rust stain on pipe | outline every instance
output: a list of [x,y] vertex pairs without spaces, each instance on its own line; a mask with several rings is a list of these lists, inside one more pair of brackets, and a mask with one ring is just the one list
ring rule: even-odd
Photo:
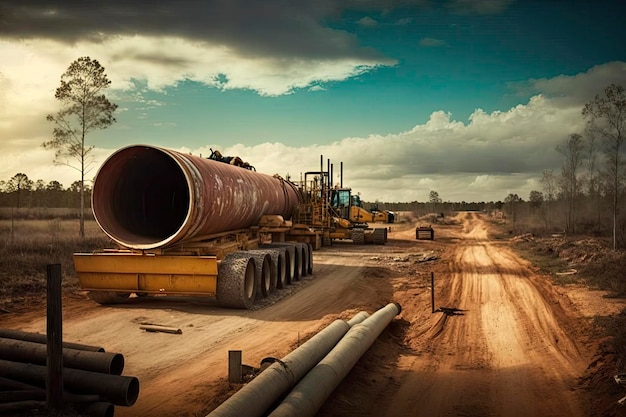
[[301,194],[293,184],[281,179],[228,164],[153,146],[133,145],[119,150],[109,157],[101,167],[95,179],[92,195],[92,207],[95,219],[104,232],[121,246],[137,249],[149,249],[168,246],[202,236],[250,227],[257,224],[262,215],[273,214],[289,219],[295,207],[302,199]]

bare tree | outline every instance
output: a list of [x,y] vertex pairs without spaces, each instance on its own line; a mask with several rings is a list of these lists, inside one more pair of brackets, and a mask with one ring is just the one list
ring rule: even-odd
[[543,203],[544,199],[543,194],[542,192],[536,190],[532,190],[529,195],[529,201],[531,209],[535,210],[541,207]]
[[432,190],[429,193],[429,202],[431,206],[431,211],[433,212],[437,212],[439,207],[442,202],[442,200],[439,195],[440,194],[436,191]]
[[613,248],[617,248],[617,229],[618,205],[620,197],[620,190],[626,177],[626,171],[624,157],[621,153],[626,133],[626,93],[623,86],[612,84],[604,89],[604,95],[597,94],[594,99],[587,103],[582,111],[582,115],[587,121],[587,131],[592,135],[596,135],[603,141],[606,160],[606,167],[605,171],[610,181],[612,198],[613,230]]
[[33,181],[29,179],[27,175],[23,173],[17,173],[8,181],[7,186],[7,191],[16,193],[16,208],[20,209],[21,205],[21,199],[23,191],[28,191],[32,190],[33,186]]
[[596,221],[598,225],[600,225],[601,213],[601,203],[600,182],[597,157],[598,157],[598,142],[596,136],[592,134],[586,134],[586,164],[587,172],[586,176],[587,192],[591,203],[594,207],[597,216]]
[[556,149],[559,153],[563,155],[564,159],[562,167],[561,187],[566,200],[566,230],[571,233],[575,233],[576,207],[576,201],[580,191],[579,170],[582,164],[584,147],[582,136],[578,134],[571,134],[565,145],[559,145]]
[[556,176],[552,170],[544,170],[543,175],[541,181],[543,187],[544,193],[544,198],[546,210],[546,228],[548,229],[551,227],[552,215],[551,211],[552,207],[552,203],[556,198],[557,184],[557,180]]
[[[70,166],[80,171],[80,236],[84,238],[84,190],[85,174],[88,170],[90,153],[94,146],[86,146],[85,136],[91,131],[97,129],[105,129],[116,121],[113,115],[118,106],[110,102],[102,92],[109,87],[111,82],[104,73],[104,69],[97,60],[92,60],[88,57],[82,57],[71,63],[61,78],[61,86],[56,90],[55,98],[62,103],[62,108],[54,115],[48,115],[47,120],[54,123],[53,139],[42,144],[46,148],[55,149],[55,163]],[[74,163],[79,165],[71,165],[70,160]]]
[[508,210],[511,216],[513,230],[515,230],[515,226],[517,214],[517,205],[522,201],[520,197],[516,194],[510,194],[505,198],[504,202],[506,207],[508,207]]

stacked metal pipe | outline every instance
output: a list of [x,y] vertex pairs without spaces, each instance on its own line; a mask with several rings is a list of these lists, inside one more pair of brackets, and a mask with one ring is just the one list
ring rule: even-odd
[[[64,401],[71,403],[88,415],[95,417],[112,417],[114,413],[114,405],[131,406],[136,402],[139,392],[139,382],[136,377],[122,376],[124,365],[123,354],[105,352],[102,347],[70,343],[63,343],[63,371]],[[0,329],[0,413],[45,407],[46,392],[45,388],[47,371],[46,366],[47,351],[45,335],[6,329]]]

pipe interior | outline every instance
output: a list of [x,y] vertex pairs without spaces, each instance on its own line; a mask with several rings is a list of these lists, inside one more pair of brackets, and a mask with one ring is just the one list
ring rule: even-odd
[[187,181],[182,169],[172,157],[162,150],[143,147],[133,147],[116,154],[101,168],[94,186],[94,214],[100,225],[109,235],[120,242],[131,245],[158,243],[171,237],[181,228],[188,214],[190,193]]

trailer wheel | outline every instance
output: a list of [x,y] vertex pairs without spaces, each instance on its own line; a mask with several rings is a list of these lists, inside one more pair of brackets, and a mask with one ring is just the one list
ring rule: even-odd
[[309,275],[309,271],[310,255],[309,247],[307,243],[299,243],[298,245],[300,248],[302,256],[302,274],[301,274],[303,277]]
[[302,276],[303,266],[302,268],[303,262],[303,253],[302,249],[299,244],[292,244],[294,251],[294,269],[292,277],[292,281],[299,281]]
[[293,248],[289,249],[290,248],[284,248],[285,252],[285,264],[286,270],[285,281],[287,285],[291,284],[292,282],[295,266],[294,253]]
[[125,302],[129,297],[131,293],[125,293],[110,291],[89,291],[87,295],[92,300],[100,304],[104,305],[117,304]]
[[282,289],[287,285],[286,278],[287,274],[286,255],[286,251],[282,248],[268,248],[271,258],[276,270],[274,287],[278,289]]
[[313,248],[312,244],[308,243],[307,242],[309,257],[308,269],[308,273],[310,276],[313,272]]
[[256,263],[252,255],[244,252],[234,252],[227,255],[219,264],[216,294],[216,298],[221,306],[228,308],[250,309],[255,302],[257,290],[257,284]]
[[297,280],[296,275],[296,249],[294,244],[283,242],[270,243],[272,244],[263,245],[262,247],[267,248],[272,248],[281,250],[285,255],[285,284],[291,284],[292,282]]
[[384,245],[386,241],[386,228],[375,228],[373,232],[373,240],[374,244],[380,245]]
[[257,284],[257,288],[260,292],[260,295],[265,298],[272,292],[275,290],[276,286],[277,275],[276,266],[272,259],[270,251],[261,249],[262,250],[253,250],[249,251],[253,256],[256,262]]
[[353,228],[351,233],[351,237],[354,244],[358,244],[361,245],[365,243],[365,233],[364,229],[354,228]]

